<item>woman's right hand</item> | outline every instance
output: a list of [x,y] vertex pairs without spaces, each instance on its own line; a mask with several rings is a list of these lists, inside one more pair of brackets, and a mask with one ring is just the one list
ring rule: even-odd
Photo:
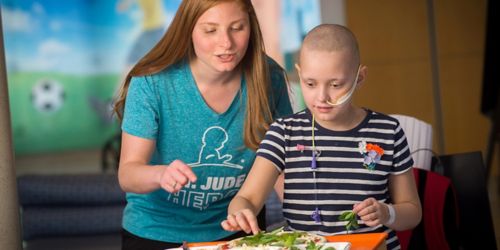
[[176,193],[179,191],[189,182],[193,183],[196,182],[197,178],[190,166],[186,164],[180,160],[174,160],[170,165],[163,167],[163,170],[160,175],[159,182],[161,187],[168,192],[172,193]]
[[251,209],[243,209],[234,213],[229,213],[226,220],[222,221],[221,224],[222,228],[227,231],[238,231],[243,230],[248,234],[253,233],[254,235],[260,232],[256,216]]

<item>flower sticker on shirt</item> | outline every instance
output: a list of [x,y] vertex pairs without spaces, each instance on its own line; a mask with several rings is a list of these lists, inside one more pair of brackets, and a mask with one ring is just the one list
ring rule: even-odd
[[301,144],[297,144],[296,146],[297,150],[299,150],[302,154],[305,149],[305,146]]
[[384,150],[379,146],[375,144],[367,143],[365,141],[361,141],[358,145],[358,148],[360,152],[364,157],[363,166],[369,170],[374,170],[376,165],[380,160],[384,152]]

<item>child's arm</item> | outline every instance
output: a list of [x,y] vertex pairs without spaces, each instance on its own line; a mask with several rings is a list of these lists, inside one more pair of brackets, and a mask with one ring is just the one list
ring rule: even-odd
[[284,192],[284,173],[281,173],[277,178],[276,183],[275,181],[274,189],[281,203],[283,202]]
[[379,202],[373,198],[369,198],[360,203],[355,205],[353,210],[364,222],[367,226],[375,226],[379,224],[383,224],[395,230],[405,230],[413,228],[420,222],[422,214],[420,201],[419,198],[412,169],[411,168],[402,174],[394,175],[389,176],[389,190],[393,204],[395,220],[390,224],[390,219],[389,208],[387,204]]
[[228,231],[237,231],[242,230],[248,233],[252,232],[254,234],[258,233],[260,230],[257,222],[256,215],[262,208],[266,198],[272,190],[279,173],[273,163],[265,158],[258,156],[255,161],[243,185],[228,207],[228,217],[221,224],[224,229]]

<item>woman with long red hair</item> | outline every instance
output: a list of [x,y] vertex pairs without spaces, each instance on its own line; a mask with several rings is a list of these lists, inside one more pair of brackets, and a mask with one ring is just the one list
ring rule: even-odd
[[256,15],[250,0],[183,0],[170,26],[158,44],[135,65],[127,76],[115,103],[115,111],[122,124],[122,147],[118,173],[120,185],[127,194],[127,203],[123,217],[123,249],[162,249],[179,246],[183,241],[195,242],[227,239],[242,236],[222,229],[220,223],[226,216],[228,205],[241,186],[255,159],[255,151],[273,119],[292,113],[284,71],[265,54],[263,41]]

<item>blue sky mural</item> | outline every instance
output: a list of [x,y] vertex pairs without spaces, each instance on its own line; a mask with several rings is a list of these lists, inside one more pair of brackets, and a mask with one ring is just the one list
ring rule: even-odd
[[[140,31],[141,12],[136,4],[129,10],[122,13],[117,11],[118,1],[103,0],[73,0],[69,1],[49,0],[2,0],[2,16],[8,71],[51,71],[68,73],[87,74],[120,72],[123,68],[128,50],[131,44]],[[181,0],[165,0],[164,4],[166,17],[165,21],[167,25],[173,16]]]

